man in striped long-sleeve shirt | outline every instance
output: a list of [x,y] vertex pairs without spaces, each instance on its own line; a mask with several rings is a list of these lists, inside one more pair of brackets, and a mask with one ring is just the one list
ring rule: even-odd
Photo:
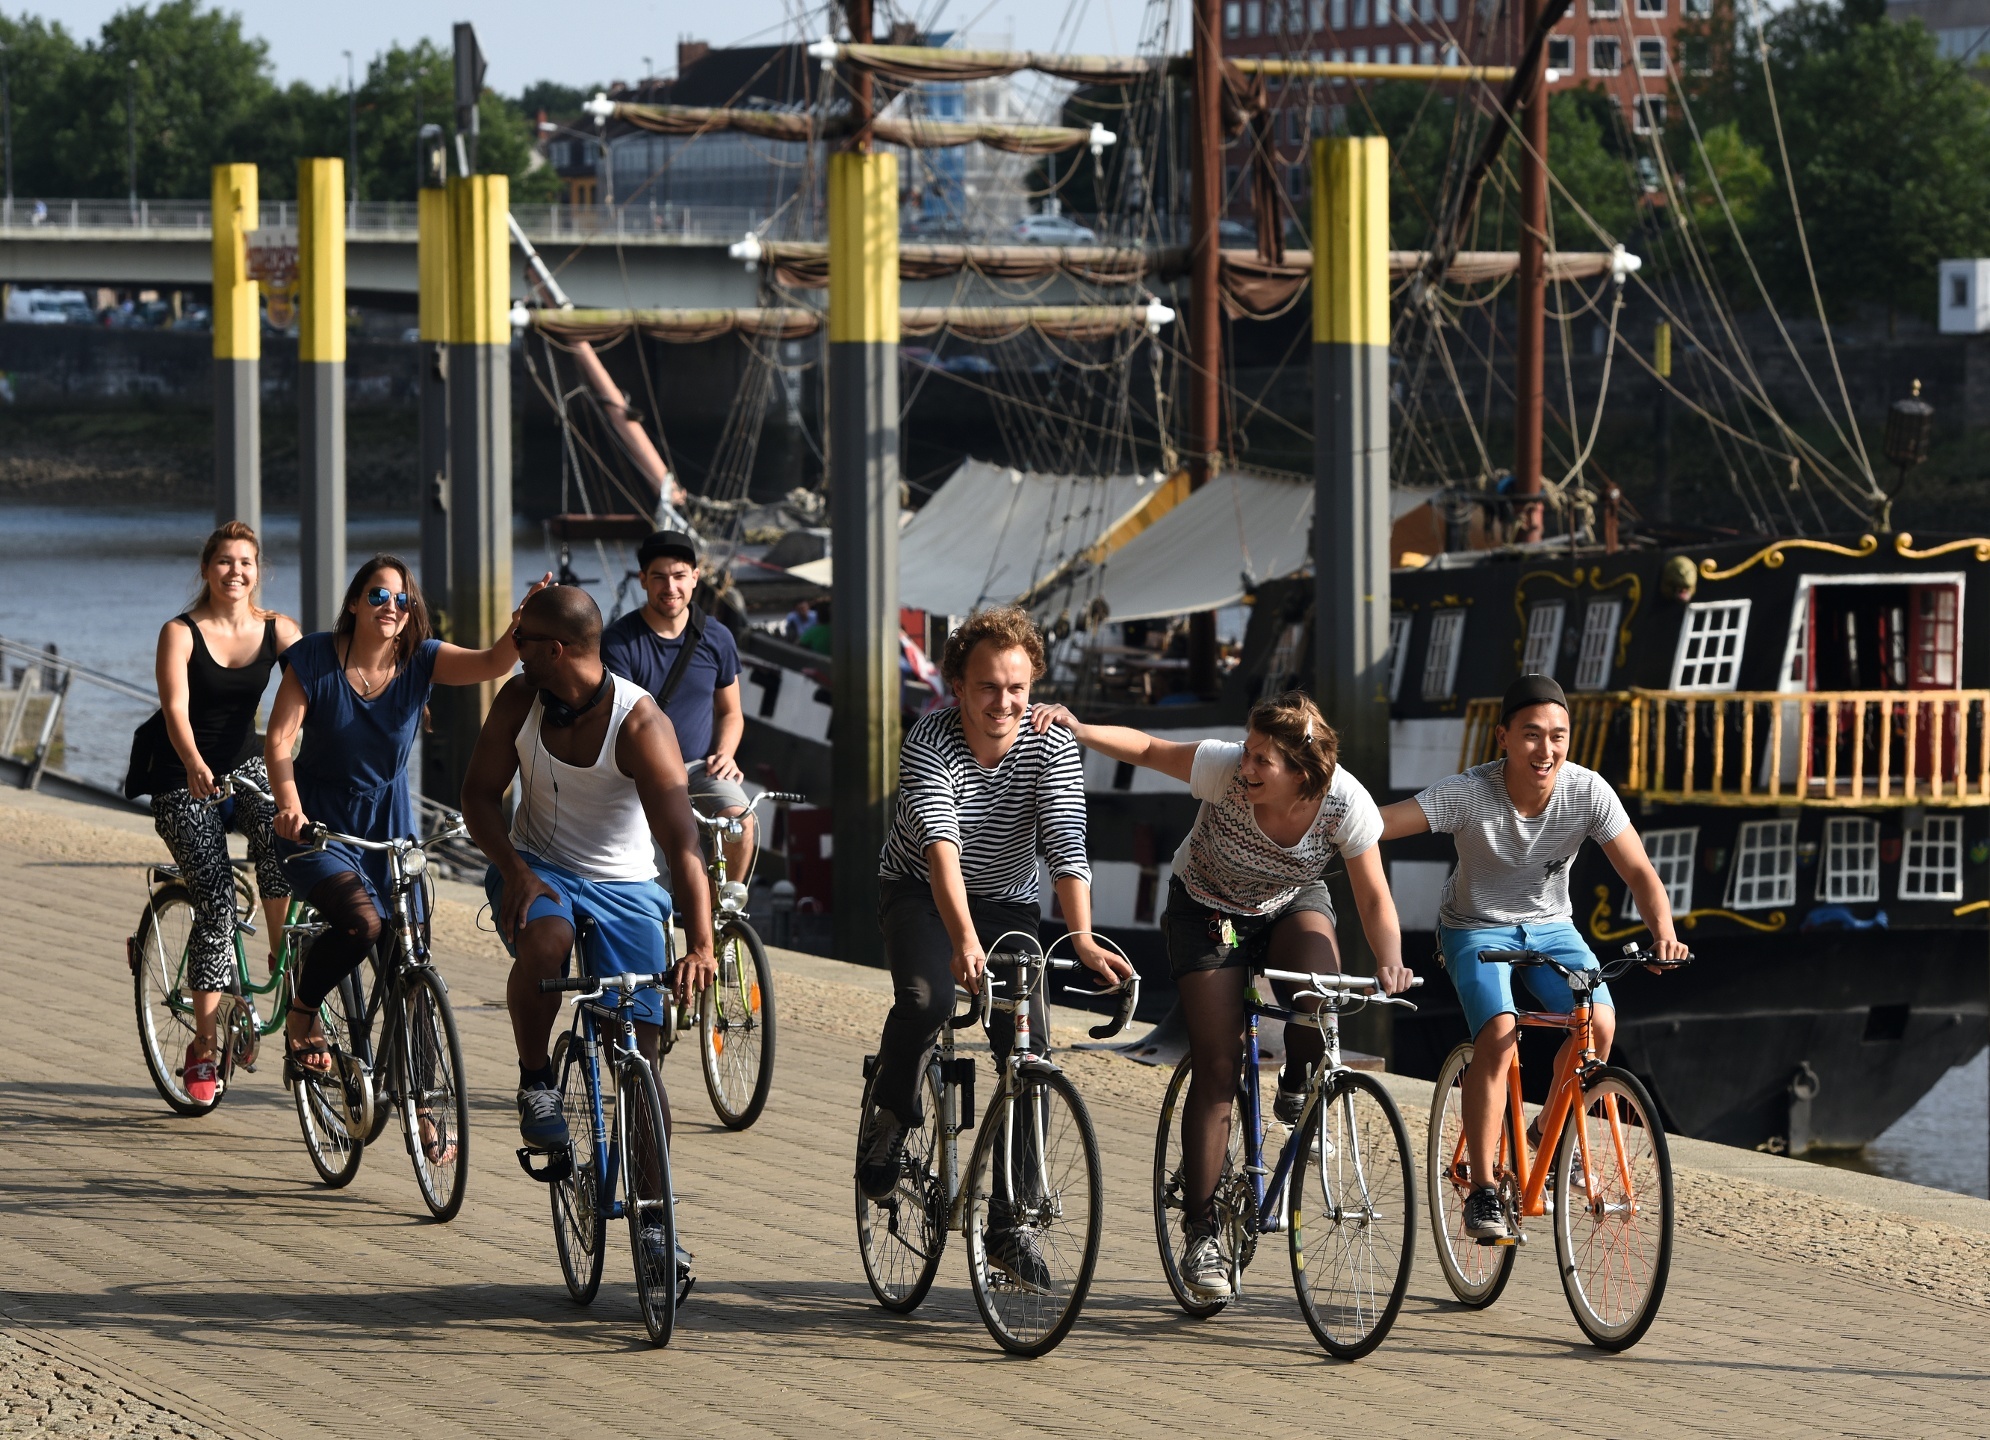
[[[887,1198],[898,1182],[906,1131],[925,1122],[920,1083],[925,1060],[952,1008],[955,982],[977,990],[987,962],[984,948],[1012,929],[1036,937],[1039,923],[1038,856],[1047,862],[1063,916],[1074,933],[1092,929],[1081,750],[1062,727],[1038,735],[1026,722],[1030,686],[1046,669],[1042,638],[1026,613],[1014,606],[978,612],[947,640],[940,669],[958,704],[923,717],[904,737],[895,820],[880,858],[880,922],[896,995],[882,1035],[872,1093],[875,1106],[861,1143],[858,1179],[867,1196]],[[991,1215],[988,1258],[1026,1282],[1040,1281],[1044,1266],[1023,1237]],[[1073,942],[1079,959],[1109,984],[1132,973],[1125,960],[1082,937]],[[999,1060],[1013,1039],[1013,1021],[998,1012],[990,1035]]]

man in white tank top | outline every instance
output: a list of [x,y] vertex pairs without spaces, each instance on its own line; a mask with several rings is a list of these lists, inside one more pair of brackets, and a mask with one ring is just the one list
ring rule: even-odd
[[[659,886],[651,837],[669,863],[689,952],[672,973],[679,998],[696,994],[715,977],[710,895],[688,794],[687,770],[668,720],[641,686],[607,673],[600,659],[601,616],[591,597],[576,587],[555,585],[528,598],[515,632],[523,671],[501,689],[487,717],[465,778],[461,807],[472,837],[492,863],[485,880],[500,936],[514,957],[506,997],[519,1057],[521,1133],[529,1149],[558,1152],[570,1143],[547,1050],[562,997],[539,992],[539,981],[562,974],[581,917],[593,921],[595,937],[584,959],[591,974],[658,973],[666,969],[672,894]],[[642,994],[636,1027],[638,1042],[654,1067],[666,1008],[654,991]],[[504,823],[503,794],[516,780],[519,799],[511,826]]]

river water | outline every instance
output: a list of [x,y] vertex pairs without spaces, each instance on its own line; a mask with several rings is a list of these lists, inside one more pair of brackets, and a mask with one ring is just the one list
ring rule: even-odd
[[[197,581],[197,552],[212,523],[205,511],[0,505],[0,636],[40,646],[53,641],[64,656],[149,689],[158,626],[185,605]],[[1971,1062],[1950,1072],[1909,1114],[1858,1154],[1833,1156],[1831,1162],[1918,1183],[1990,1196],[1990,1054],[1981,1051]],[[124,773],[131,731],[151,708],[90,687],[79,688],[67,719],[65,769],[113,785]],[[296,516],[267,516],[264,604],[294,615],[298,605]],[[393,551],[419,562],[418,528],[413,516],[354,516],[348,527],[348,553],[354,562],[375,550]],[[596,555],[590,546],[573,564],[607,614],[626,554]],[[515,571],[521,578],[553,565],[538,530],[522,524],[514,535]]]

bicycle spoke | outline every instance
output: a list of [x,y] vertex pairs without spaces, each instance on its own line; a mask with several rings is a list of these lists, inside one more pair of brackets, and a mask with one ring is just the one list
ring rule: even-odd
[[1343,1072],[1332,1077],[1301,1128],[1288,1217],[1294,1280],[1303,1312],[1322,1345],[1341,1358],[1356,1358],[1371,1351],[1392,1326],[1406,1287],[1412,1252],[1414,1205],[1407,1136],[1391,1098],[1367,1077]]
[[1669,1270],[1673,1199],[1668,1149],[1648,1096],[1629,1073],[1607,1068],[1585,1088],[1582,1108],[1573,1115],[1557,1150],[1554,1175],[1557,1186],[1555,1236],[1564,1289],[1576,1319],[1593,1343],[1608,1349],[1624,1349],[1641,1337],[1655,1316]]

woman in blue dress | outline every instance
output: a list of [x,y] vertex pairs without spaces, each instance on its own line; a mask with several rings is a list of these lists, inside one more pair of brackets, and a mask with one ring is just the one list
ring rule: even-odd
[[[312,944],[295,987],[286,1029],[288,1066],[328,1074],[331,1061],[317,1013],[324,1000],[363,960],[383,932],[389,884],[388,857],[334,844],[319,848],[299,843],[304,827],[315,820],[336,831],[377,841],[415,834],[416,820],[406,767],[433,685],[469,685],[502,678],[514,667],[516,614],[494,646],[478,652],[435,640],[423,596],[406,562],[393,555],[377,555],[360,567],[347,590],[335,630],[303,636],[282,657],[286,668],[267,729],[266,762],[277,809],[274,824],[286,876],[330,927]],[[292,759],[301,730],[303,751]],[[552,581],[549,573],[528,594]]]

